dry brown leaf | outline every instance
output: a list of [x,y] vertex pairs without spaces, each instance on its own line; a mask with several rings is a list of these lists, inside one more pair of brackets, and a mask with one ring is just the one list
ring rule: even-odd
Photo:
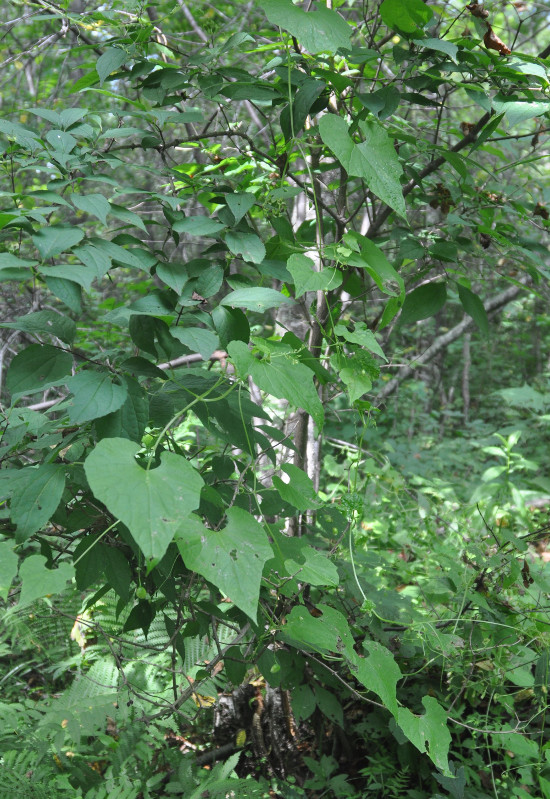
[[497,51],[502,55],[507,55],[511,54],[511,51],[504,43],[494,32],[492,28],[488,24],[488,29],[484,37],[484,42],[485,46],[489,49],[493,49]]

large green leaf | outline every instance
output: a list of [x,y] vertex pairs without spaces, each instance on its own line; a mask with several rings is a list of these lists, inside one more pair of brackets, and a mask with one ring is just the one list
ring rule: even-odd
[[259,237],[255,233],[249,232],[231,231],[225,234],[225,242],[231,252],[235,255],[240,255],[246,261],[259,264],[264,260],[266,253],[265,246]]
[[170,334],[179,341],[190,349],[192,352],[199,352],[204,360],[208,360],[214,351],[220,348],[220,343],[218,337],[211,331],[205,328],[191,327],[170,327]]
[[368,658],[355,657],[353,671],[358,680],[368,689],[376,693],[384,704],[396,718],[398,711],[396,693],[396,686],[402,675],[398,665],[390,651],[378,642],[365,640],[362,645],[368,654]]
[[178,548],[187,567],[200,574],[215,585],[256,623],[261,578],[264,564],[273,554],[264,528],[247,511],[235,506],[227,510],[227,525],[221,530],[207,529],[197,517],[193,517],[182,524],[178,532],[177,540]]
[[306,50],[313,54],[324,52],[334,54],[339,48],[350,49],[350,39],[351,29],[340,15],[322,5],[318,6],[316,10],[306,12],[296,6],[289,0],[262,0],[260,4],[264,9],[267,17],[271,23],[284,29],[297,38]]
[[70,249],[81,241],[84,236],[83,231],[76,227],[63,226],[59,225],[46,228],[42,228],[32,237],[35,245],[44,261]]
[[102,373],[87,368],[65,382],[73,397],[72,403],[69,408],[69,417],[72,423],[79,424],[107,415],[121,408],[127,397],[127,388],[125,384],[114,382],[110,373],[106,372]]
[[239,340],[248,343],[250,336],[250,328],[248,320],[245,314],[238,308],[231,308],[220,305],[212,311],[212,320],[220,341],[220,346],[226,349],[230,341],[235,340]]
[[258,360],[252,356],[246,345],[240,341],[234,341],[229,344],[228,349],[231,357],[234,361],[241,376],[249,375],[260,389],[278,398],[287,400],[296,407],[302,408],[311,415],[318,427],[322,427],[324,419],[324,410],[313,382],[313,372],[301,363],[296,363],[292,358],[285,355],[279,355],[268,360]]
[[334,114],[325,114],[319,121],[319,128],[322,140],[332,151],[349,175],[363,178],[371,191],[401,216],[406,219],[406,208],[400,181],[402,169],[392,141],[381,124],[375,121],[359,124],[365,140],[357,145],[350,136],[347,122],[341,117]]
[[96,217],[106,226],[107,221],[107,216],[111,210],[111,206],[105,197],[100,194],[83,195],[73,194],[71,200],[78,209]]
[[328,290],[338,288],[342,282],[342,274],[338,269],[327,267],[320,271],[315,271],[315,266],[312,260],[306,256],[301,254],[292,254],[288,260],[287,267],[292,276],[294,281],[296,298],[300,297],[308,291]]
[[442,770],[444,774],[449,775],[448,754],[451,738],[447,725],[447,715],[436,699],[429,696],[423,696],[422,703],[426,711],[423,716],[417,717],[407,708],[399,708],[397,722],[402,731],[420,752],[427,752],[430,758],[435,765]]
[[326,605],[322,604],[317,606],[317,614],[313,616],[304,605],[294,606],[286,619],[286,623],[282,630],[281,638],[309,650],[320,652],[330,652],[344,657],[350,653],[352,657],[356,654],[353,649],[354,642],[346,618],[338,611]]
[[423,0],[384,0],[380,7],[380,14],[385,24],[391,29],[395,29],[405,33],[414,33],[420,31],[433,16],[433,10],[427,6]]
[[14,483],[11,491],[10,514],[12,520],[17,526],[16,538],[18,542],[23,541],[43,527],[49,520],[54,513],[61,500],[65,484],[65,472],[63,467],[55,464],[44,463],[36,467],[26,467],[17,472],[17,479]]
[[76,334],[76,325],[74,321],[66,316],[51,310],[42,310],[19,317],[13,322],[8,322],[0,323],[0,327],[10,328],[36,334],[48,334],[56,337],[69,344],[73,341]]
[[35,392],[60,383],[72,372],[73,360],[71,355],[50,345],[41,345],[37,344],[30,346],[15,356],[10,365],[6,379],[6,386],[12,396]]
[[430,317],[434,315],[442,308],[446,301],[446,287],[444,283],[438,281],[423,285],[416,289],[406,296],[403,306],[400,321],[400,325],[410,324]]
[[540,116],[550,110],[550,102],[546,101],[525,101],[521,100],[516,97],[512,98],[499,92],[492,100],[492,106],[497,114],[504,114],[511,126],[532,118]]
[[146,470],[139,465],[135,457],[139,447],[126,439],[114,438],[101,440],[85,461],[84,469],[91,489],[96,497],[106,505],[109,511],[126,525],[146,558],[162,558],[182,520],[198,507],[203,479],[184,457],[170,452],[162,452],[161,463],[157,468]]
[[219,221],[206,216],[190,216],[173,224],[172,228],[177,234],[184,233],[196,236],[213,236],[224,228],[224,225]]
[[23,562],[20,569],[20,576],[22,583],[18,608],[24,607],[38,599],[53,594],[58,594],[65,590],[68,581],[74,577],[74,570],[72,566],[65,562],[59,564],[58,568],[52,570],[46,568],[46,558],[37,554],[27,557]]

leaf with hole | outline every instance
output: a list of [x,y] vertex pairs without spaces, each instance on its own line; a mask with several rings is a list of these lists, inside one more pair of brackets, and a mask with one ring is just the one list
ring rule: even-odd
[[183,559],[188,568],[200,574],[224,593],[256,623],[261,578],[264,564],[273,554],[265,530],[252,515],[243,509],[233,506],[227,510],[227,524],[223,529],[215,530],[207,529],[197,517],[193,517],[182,524],[177,536],[177,544]]

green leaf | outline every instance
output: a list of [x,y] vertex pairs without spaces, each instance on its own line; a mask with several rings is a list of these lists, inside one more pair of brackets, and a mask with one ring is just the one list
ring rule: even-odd
[[28,347],[14,357],[8,370],[6,381],[6,387],[13,397],[27,393],[32,393],[63,382],[67,375],[71,374],[73,363],[73,359],[71,355],[50,345],[35,344]]
[[59,130],[50,130],[46,135],[46,139],[52,146],[57,153],[68,154],[73,150],[77,143],[76,139],[69,133]]
[[272,563],[267,564],[281,575],[296,577],[299,581],[318,586],[331,586],[336,587],[339,583],[338,569],[326,552],[319,552],[311,546],[302,538],[290,537],[277,530],[276,525],[271,525],[269,532],[275,557]]
[[16,267],[30,267],[38,264],[39,263],[35,260],[24,259],[7,252],[0,253],[0,269]]
[[368,372],[364,371],[359,364],[354,364],[339,370],[339,376],[346,387],[351,405],[372,389],[372,380]]
[[493,108],[497,114],[504,114],[511,126],[546,113],[550,110],[550,101],[525,101],[511,98],[503,94],[499,93],[493,98],[492,103]]
[[49,520],[57,508],[61,500],[65,484],[65,477],[64,468],[54,464],[44,463],[37,467],[26,467],[18,472],[18,479],[13,488],[10,506],[10,515],[12,520],[17,526],[16,540],[22,542],[43,527]]
[[382,292],[390,296],[396,296],[402,299],[405,295],[405,287],[403,279],[393,267],[382,250],[369,239],[356,233],[351,233],[344,236],[344,241],[350,242],[351,247],[355,241],[359,246],[361,252],[357,255],[353,254],[346,260],[350,265],[365,268]]
[[191,350],[191,352],[198,352],[205,361],[208,360],[215,350],[219,349],[220,345],[218,337],[212,332],[206,329],[197,327],[193,328],[171,327],[169,333],[175,338]]
[[140,216],[134,212],[122,206],[109,202],[111,215],[128,223],[128,227],[136,227],[147,233],[146,227]]
[[[76,313],[81,313],[81,288],[79,284],[73,280],[55,276],[45,276],[45,282],[51,292],[59,299],[71,310]],[[52,267],[50,271],[56,271],[63,270],[65,267]],[[71,274],[79,268],[72,267]]]
[[309,685],[306,684],[297,686],[293,689],[291,694],[292,700],[292,711],[298,725],[301,720],[306,720],[311,716],[315,709],[316,705],[315,695]]
[[312,547],[306,545],[301,548],[298,559],[291,558],[284,560],[284,566],[289,575],[295,576],[301,582],[305,582],[315,586],[330,586],[334,587],[338,586],[339,582],[338,570],[335,564],[329,559],[327,554],[319,552]]
[[129,56],[125,51],[119,48],[108,48],[99,58],[96,64],[96,70],[99,77],[101,87],[105,81],[113,72],[117,70],[128,60]]
[[288,141],[299,133],[303,127],[310,112],[312,107],[315,103],[326,87],[325,83],[321,81],[313,79],[308,79],[301,84],[296,94],[292,103],[285,107],[281,113],[280,120],[281,127],[286,140]]
[[364,322],[357,322],[354,331],[350,331],[342,324],[337,324],[334,329],[334,333],[347,341],[364,347],[377,355],[386,361],[388,360],[376,339],[373,332],[369,330]]
[[478,134],[470,150],[470,154],[484,143],[500,125],[505,114],[501,113],[500,114],[493,116]]
[[332,652],[343,657],[350,653],[355,656],[353,648],[354,641],[349,629],[347,620],[341,613],[327,605],[320,604],[316,607],[321,616],[312,616],[304,605],[298,605],[293,607],[290,614],[286,618],[286,623],[282,629],[281,638],[300,645],[309,650],[320,652]]
[[83,195],[73,194],[71,198],[73,203],[78,209],[83,211],[96,217],[105,225],[107,224],[107,216],[111,210],[111,206],[105,197],[100,194]]
[[284,501],[292,505],[300,511],[305,511],[319,507],[323,504],[319,499],[314,489],[313,483],[303,470],[291,464],[285,464],[280,469],[288,476],[289,480],[285,482],[279,477],[275,475],[273,478],[273,484]]
[[472,318],[484,336],[489,336],[489,322],[487,313],[481,300],[477,295],[461,284],[458,284],[458,291],[459,297],[465,312]]
[[189,274],[184,264],[177,262],[159,263],[156,268],[156,275],[161,280],[169,287],[173,289],[177,294],[181,294],[183,288],[189,279]]
[[106,505],[109,511],[126,525],[146,558],[161,559],[182,521],[198,507],[203,479],[184,457],[165,451],[160,456],[161,464],[157,468],[146,470],[139,465],[135,458],[140,446],[125,439],[114,438],[101,440],[85,461],[84,469],[91,489],[96,497]]
[[263,8],[269,21],[274,25],[281,27],[297,38],[306,50],[313,54],[324,52],[335,54],[339,48],[351,50],[350,41],[351,29],[340,15],[322,5],[315,10],[306,12],[296,6],[289,0],[261,0],[260,4]]
[[46,558],[37,554],[27,557],[23,562],[20,569],[20,576],[22,583],[18,609],[26,606],[38,599],[49,595],[61,593],[65,590],[67,582],[74,578],[74,568],[68,563],[62,561],[56,569],[52,570],[46,568]]
[[40,253],[42,260],[46,260],[67,250],[79,243],[85,235],[79,228],[58,225],[45,228],[41,228],[32,238],[35,245]]
[[391,29],[395,29],[403,33],[414,33],[421,29],[429,22],[433,15],[433,11],[421,0],[384,0],[379,9],[382,19],[387,26]]
[[369,690],[377,694],[387,709],[397,718],[398,706],[396,694],[396,686],[402,675],[400,670],[391,652],[383,645],[375,641],[365,640],[362,645],[369,655],[366,659],[357,656],[353,661],[352,671],[360,682]]
[[110,373],[85,369],[66,381],[67,388],[74,396],[68,410],[69,418],[73,424],[81,424],[109,414],[119,409],[127,399],[127,389],[125,384],[118,384],[114,382]]
[[[85,245],[73,248],[72,253],[89,269],[90,275],[86,274],[86,281],[84,281],[84,274],[80,272],[80,276],[77,281],[88,291],[90,289],[93,279],[102,277],[111,267],[111,259],[108,255],[92,245],[84,244]],[[70,278],[69,275],[63,275],[65,276]]]
[[241,255],[243,260],[254,263],[259,264],[264,260],[266,253],[265,247],[262,241],[256,234],[237,231],[230,231],[225,234],[225,242],[232,253],[237,256]]
[[447,54],[456,64],[457,59],[458,47],[454,44],[445,40],[434,38],[427,38],[425,39],[414,39],[414,44],[420,47],[423,47]]
[[239,308],[228,308],[220,305],[211,312],[212,320],[220,341],[220,347],[226,349],[230,341],[239,340],[248,343],[250,338],[250,327],[245,314]]
[[38,142],[36,141],[39,137],[37,133],[17,123],[4,119],[0,119],[0,132],[15,140],[16,142],[29,149],[32,150],[37,146]]
[[235,505],[227,510],[227,525],[221,530],[208,530],[196,516],[181,524],[177,537],[177,544],[184,562],[188,568],[200,574],[212,583],[232,600],[235,604],[256,623],[261,579],[264,564],[273,554],[268,538],[264,529],[251,514]]
[[406,296],[401,315],[400,325],[410,324],[430,317],[436,314],[444,305],[447,297],[445,284],[441,282],[432,282],[419,287]]
[[240,307],[255,311],[263,311],[272,308],[277,308],[286,303],[290,303],[293,301],[274,289],[254,287],[235,290],[222,299],[219,305],[224,306]]
[[309,291],[323,291],[338,288],[342,282],[342,274],[339,270],[332,268],[326,268],[321,271],[315,271],[315,266],[312,260],[305,256],[300,254],[292,254],[288,260],[287,265],[287,269],[292,275],[295,286],[296,299]]
[[325,114],[319,121],[319,129],[322,140],[332,151],[349,175],[363,178],[371,191],[406,220],[406,208],[400,181],[402,169],[392,141],[383,127],[378,122],[360,123],[360,128],[364,136],[364,141],[356,145],[349,133],[348,125],[344,119],[334,114]]
[[56,337],[69,344],[73,341],[76,334],[76,324],[68,317],[54,311],[44,310],[32,313],[18,318],[13,322],[0,323],[0,327],[10,328],[24,331],[30,333],[45,334],[49,334]]
[[236,192],[232,194],[226,194],[225,198],[227,205],[235,220],[235,225],[239,222],[256,202],[256,198],[255,195],[249,192]]
[[189,216],[184,219],[173,224],[172,228],[177,234],[185,233],[196,236],[206,236],[210,237],[223,230],[225,226],[217,220],[206,216]]
[[[124,438],[140,443],[149,418],[149,404],[147,396],[143,388],[133,378],[125,377],[124,381],[128,392],[125,401],[119,409],[96,420],[95,427],[100,438],[113,438],[117,437]],[[164,374],[151,363],[150,366],[166,378]]]
[[13,544],[3,539],[0,543],[0,598],[5,601],[7,598],[9,590],[18,570],[18,557],[13,550]]
[[397,723],[405,735],[422,754],[427,751],[432,762],[448,776],[450,775],[448,763],[448,753],[451,737],[447,727],[447,715],[436,699],[425,695],[422,700],[426,713],[420,717],[415,716],[408,708],[398,708]]
[[324,415],[324,410],[313,382],[313,372],[301,363],[297,363],[285,355],[279,355],[269,360],[261,361],[254,358],[244,343],[239,341],[233,341],[228,345],[228,350],[242,376],[250,375],[253,380],[260,389],[280,399],[287,399],[294,407],[302,408],[310,414],[319,428],[323,427]]
[[358,350],[351,356],[347,356],[340,353],[334,353],[331,359],[331,363],[338,372],[340,379],[346,384],[351,404],[359,399],[372,388],[372,381],[378,377],[379,373],[379,367],[372,355],[364,350]]

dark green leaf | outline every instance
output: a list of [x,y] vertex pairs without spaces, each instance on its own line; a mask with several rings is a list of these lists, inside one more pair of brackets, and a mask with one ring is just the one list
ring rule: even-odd
[[73,364],[73,360],[71,355],[50,345],[42,345],[36,344],[28,347],[16,355],[12,361],[8,370],[6,381],[7,390],[13,395],[19,395],[41,391],[50,386],[64,382],[65,377],[71,374]]
[[483,335],[489,336],[489,322],[487,314],[480,297],[461,284],[458,284],[458,291],[460,300],[466,313],[471,316]]
[[401,315],[400,325],[410,324],[430,317],[436,314],[444,305],[447,297],[445,284],[441,282],[432,282],[419,287],[406,296]]
[[35,312],[18,318],[13,322],[0,323],[0,327],[5,327],[20,330],[31,333],[42,334],[48,334],[56,337],[69,344],[73,341],[76,334],[76,325],[70,318],[53,311],[45,310]]
[[39,251],[43,261],[68,250],[80,242],[85,234],[78,228],[58,225],[47,228],[42,228],[32,237],[35,245]]
[[128,60],[128,54],[123,50],[119,48],[108,48],[99,58],[96,64],[96,70],[100,81],[100,85],[103,85],[107,77],[117,70]]
[[102,373],[87,368],[65,382],[73,397],[72,402],[69,408],[69,417],[72,423],[79,424],[107,415],[119,409],[125,401],[128,393],[126,385],[114,382],[111,375],[107,372]]

